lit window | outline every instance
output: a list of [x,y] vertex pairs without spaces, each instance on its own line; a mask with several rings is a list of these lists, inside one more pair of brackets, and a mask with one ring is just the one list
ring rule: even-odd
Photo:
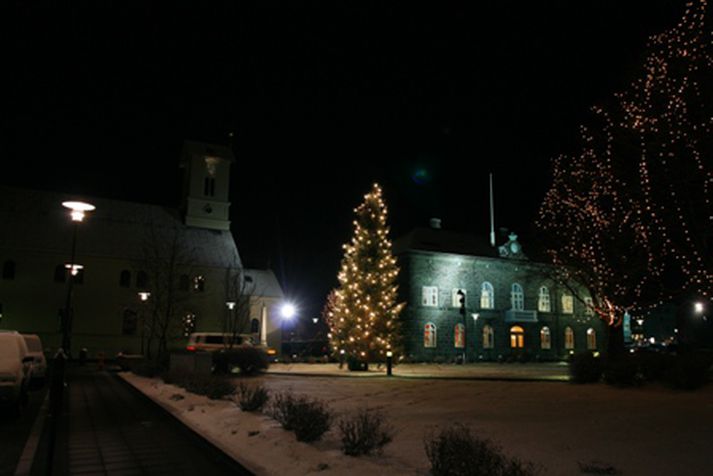
[[567,314],[573,314],[574,312],[574,303],[573,296],[569,294],[563,294],[562,297],[562,313]]
[[585,307],[584,314],[587,316],[595,316],[593,299],[590,297],[585,297],[584,300]]
[[130,287],[131,275],[130,271],[126,270],[122,270],[120,274],[119,286],[123,287]]
[[551,305],[550,294],[548,288],[544,286],[539,288],[538,303],[538,312],[551,312]]
[[2,274],[2,278],[6,280],[14,280],[16,271],[16,265],[14,261],[9,260],[4,262],[3,267]]
[[519,326],[513,326],[510,330],[510,342],[511,348],[519,349],[524,348],[524,329]]
[[575,343],[574,332],[571,327],[566,327],[565,330],[565,349],[570,350],[574,349],[575,347]]
[[424,330],[424,347],[429,348],[436,348],[436,328],[435,324],[429,322],[425,325]]
[[485,325],[482,332],[483,334],[483,349],[490,349],[494,348],[494,331],[491,325]]
[[204,292],[205,290],[205,279],[203,276],[199,275],[199,276],[194,277],[193,288],[195,292]]
[[590,350],[597,350],[596,334],[595,330],[593,328],[589,328],[587,331],[587,349]]
[[454,331],[454,344],[455,348],[465,348],[465,329],[463,324],[456,324]]
[[524,310],[524,294],[522,286],[517,283],[513,283],[511,290],[511,305],[513,310]]
[[546,350],[552,349],[551,348],[551,335],[549,327],[546,326],[541,329],[540,333],[541,345],[541,349]]
[[438,307],[438,288],[436,287],[424,286],[422,289],[422,305],[426,307]]
[[[466,290],[464,289],[459,289],[457,288],[452,290],[452,307],[455,308],[460,308],[461,306],[461,297],[466,298]],[[460,294],[458,293],[462,293],[462,295]],[[465,300],[464,303],[465,305]]]
[[487,282],[483,282],[481,288],[481,300],[480,307],[483,309],[494,309],[494,289],[491,283]]

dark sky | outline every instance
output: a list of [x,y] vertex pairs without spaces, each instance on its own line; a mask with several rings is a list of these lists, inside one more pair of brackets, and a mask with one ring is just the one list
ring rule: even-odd
[[[578,127],[592,104],[604,102],[633,77],[648,36],[674,24],[683,10],[683,1],[551,0],[464,2],[277,2],[199,1],[190,6],[96,0],[71,2],[12,2],[4,64],[5,80],[0,145],[3,166],[0,183],[176,206],[179,198],[178,157],[183,139],[228,143],[231,131],[237,160],[232,171],[232,228],[244,261],[252,267],[272,266],[289,294],[302,303],[306,315],[319,312],[325,293],[335,284],[342,244],[350,239],[352,211],[374,180],[384,185],[394,237],[439,216],[448,229],[488,234],[488,171],[495,173],[497,225],[513,229],[532,242],[531,223],[548,183],[550,157],[573,149]],[[427,170],[429,181],[418,185],[410,178],[419,169]]]

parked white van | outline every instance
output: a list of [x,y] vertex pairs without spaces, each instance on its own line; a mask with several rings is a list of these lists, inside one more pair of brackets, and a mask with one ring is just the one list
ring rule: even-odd
[[28,396],[29,385],[32,374],[33,357],[29,355],[25,341],[21,334],[15,331],[0,331],[0,406],[18,409],[29,401]]
[[[227,348],[230,342],[233,338],[233,334],[227,334],[215,332],[196,332],[189,335],[188,343],[186,349],[190,351],[219,351]],[[234,336],[233,347],[246,346],[255,346],[252,335],[248,334],[239,334]]]
[[33,380],[45,381],[47,370],[47,362],[43,350],[41,339],[36,334],[22,334],[27,346],[28,351],[28,355],[33,357],[33,365],[32,376]]

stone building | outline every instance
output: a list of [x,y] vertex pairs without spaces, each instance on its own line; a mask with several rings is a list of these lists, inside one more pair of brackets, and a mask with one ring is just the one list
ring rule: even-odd
[[[80,197],[97,207],[81,223],[72,222],[61,203],[78,198],[69,194],[0,187],[0,219],[3,231],[0,235],[0,328],[39,334],[47,348],[56,349],[61,343],[61,316],[66,306],[70,286],[68,268],[74,246],[74,264],[82,265],[71,286],[72,330],[72,352],[76,357],[78,349],[87,348],[90,356],[100,352],[110,357],[119,352],[139,353],[142,347],[149,316],[158,300],[169,293],[177,314],[171,333],[171,346],[182,347],[190,331],[222,331],[225,318],[231,317],[227,302],[245,299],[244,331],[268,346],[279,350],[281,339],[277,308],[284,294],[271,270],[245,269],[230,229],[229,212],[229,172],[234,159],[231,151],[224,147],[186,141],[180,161],[184,173],[183,202],[180,209],[92,197]],[[241,276],[237,290],[234,277]]]
[[592,301],[586,290],[577,286],[571,290],[554,282],[552,266],[528,260],[514,233],[503,246],[493,247],[476,237],[443,230],[438,220],[432,220],[432,228],[418,228],[394,242],[394,251],[401,267],[400,286],[402,299],[408,303],[403,312],[405,355],[409,360],[436,362],[509,360],[559,360],[576,351],[601,350],[605,340],[605,326],[588,305]]

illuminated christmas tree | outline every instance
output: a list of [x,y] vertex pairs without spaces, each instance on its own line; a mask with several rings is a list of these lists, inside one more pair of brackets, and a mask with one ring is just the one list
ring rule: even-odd
[[713,57],[711,53],[711,34],[705,27],[706,0],[688,4],[681,20],[675,27],[650,39],[640,76],[607,107],[593,107],[594,120],[581,130],[583,146],[576,156],[561,156],[554,160],[553,182],[540,211],[538,226],[547,233],[552,246],[548,251],[556,264],[560,264],[563,281],[570,279],[585,283],[595,296],[595,310],[613,329],[620,325],[625,312],[642,314],[680,293],[694,291],[710,297],[713,280],[713,255],[710,248],[713,235],[713,209],[711,205],[713,182],[711,127],[713,123]]
[[324,314],[330,327],[329,335],[334,354],[342,354],[350,360],[364,362],[383,361],[388,350],[396,352],[399,346],[399,314],[403,307],[397,300],[397,280],[399,269],[394,258],[387,225],[387,209],[382,197],[382,189],[375,183],[372,190],[364,196],[364,202],[355,210],[354,231],[351,242],[344,245],[344,255],[338,276],[339,286],[330,296]]

